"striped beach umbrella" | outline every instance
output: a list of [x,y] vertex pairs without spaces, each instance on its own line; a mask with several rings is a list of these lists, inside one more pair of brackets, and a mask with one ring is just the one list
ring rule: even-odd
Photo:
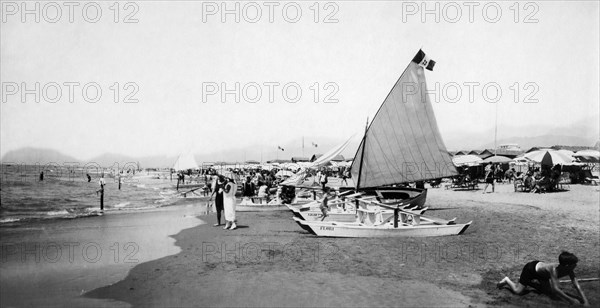
[[581,150],[583,151],[579,151],[572,156],[576,158],[578,159],[582,162],[600,162],[600,151],[592,150]]
[[573,157],[559,151],[550,149],[543,149],[541,150],[533,151],[524,155],[527,158],[543,165],[556,165],[554,164],[569,165],[574,161]]

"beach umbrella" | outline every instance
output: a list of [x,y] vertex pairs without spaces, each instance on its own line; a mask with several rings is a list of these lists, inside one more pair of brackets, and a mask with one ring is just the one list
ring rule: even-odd
[[260,169],[269,171],[272,170],[274,167],[274,165],[270,164],[263,164],[259,166],[262,168]]
[[573,156],[577,158],[582,162],[600,162],[600,151],[592,150],[581,150],[583,151],[579,151],[573,155]]
[[473,155],[457,155],[453,157],[452,156],[452,161],[455,166],[465,166],[463,165],[472,166],[478,165],[483,161],[479,156]]
[[514,161],[513,160],[505,156],[498,155],[496,156],[491,156],[483,160],[482,163],[508,163],[512,161]]
[[276,177],[289,177],[293,175],[294,173],[288,170],[281,170],[276,173]]
[[559,149],[558,151],[568,156],[573,156],[574,154],[574,152],[569,150],[563,149]]
[[524,157],[543,165],[553,165],[557,164],[568,165],[573,162],[573,157],[567,155],[559,151],[550,149],[543,149],[541,150],[533,151],[524,155]]
[[301,166],[296,163],[286,163],[282,165],[283,168],[291,170],[297,170],[301,168]]

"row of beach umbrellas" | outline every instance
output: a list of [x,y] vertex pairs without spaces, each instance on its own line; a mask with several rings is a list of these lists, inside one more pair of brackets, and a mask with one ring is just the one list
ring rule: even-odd
[[453,157],[452,160],[455,166],[474,166],[482,164],[495,163],[509,163],[513,162],[518,163],[525,163],[532,162],[539,163],[543,165],[553,165],[557,164],[566,165],[577,163],[577,161],[587,163],[595,163],[600,162],[600,151],[592,150],[587,150],[579,151],[576,153],[566,150],[541,149],[527,153],[524,156],[513,159],[503,156],[493,156],[483,159],[475,155],[458,155]]

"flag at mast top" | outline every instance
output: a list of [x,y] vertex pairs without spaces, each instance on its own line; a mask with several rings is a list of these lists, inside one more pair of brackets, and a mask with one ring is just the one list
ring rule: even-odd
[[412,61],[430,71],[433,71],[433,67],[435,66],[436,62],[432,60],[420,49],[413,59]]

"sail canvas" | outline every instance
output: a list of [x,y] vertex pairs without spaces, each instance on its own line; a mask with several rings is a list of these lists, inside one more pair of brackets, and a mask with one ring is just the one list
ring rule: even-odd
[[458,174],[440,134],[430,100],[427,94],[426,82],[423,66],[412,60],[391,90],[373,119],[364,136],[352,164],[352,177],[356,182],[357,188],[367,188],[454,176]]

